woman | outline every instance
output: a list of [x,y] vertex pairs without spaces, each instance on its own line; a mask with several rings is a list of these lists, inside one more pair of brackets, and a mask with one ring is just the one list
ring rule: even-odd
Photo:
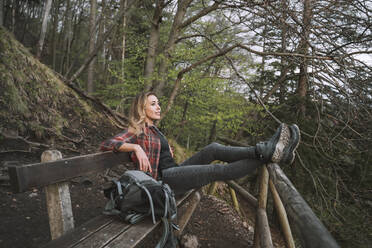
[[[237,179],[251,173],[257,168],[262,165],[269,162],[280,163],[292,163],[295,157],[294,153],[300,141],[300,133],[297,125],[291,125],[281,124],[271,139],[265,142],[261,142],[252,147],[235,147],[225,146],[215,143],[210,144],[178,166],[174,161],[172,151],[164,135],[155,127],[155,121],[160,119],[161,110],[157,96],[151,92],[138,94],[132,104],[130,111],[130,119],[129,128],[121,133],[105,141],[101,145],[101,150],[105,151],[110,150],[118,152],[130,152],[132,160],[138,165],[138,169],[146,172],[150,172],[153,178],[162,180],[166,183],[177,193],[183,193],[188,190],[201,187],[214,181],[221,181]],[[227,162],[229,164],[209,164],[215,160]]]

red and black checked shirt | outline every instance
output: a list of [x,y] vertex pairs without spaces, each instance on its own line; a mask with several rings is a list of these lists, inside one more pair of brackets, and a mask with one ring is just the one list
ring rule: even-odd
[[[160,156],[161,144],[160,140],[154,127],[150,126],[151,127],[145,127],[143,132],[137,136],[137,135],[126,130],[109,139],[108,139],[101,143],[100,150],[103,151],[115,151],[120,148],[120,146],[126,143],[136,144],[140,145],[146,154],[148,158],[152,168],[152,177],[157,179],[158,175],[159,160]],[[131,157],[132,161],[138,164],[138,160],[134,152],[132,152]]]

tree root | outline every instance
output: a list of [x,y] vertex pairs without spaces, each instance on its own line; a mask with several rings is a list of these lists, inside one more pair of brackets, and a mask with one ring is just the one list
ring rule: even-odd
[[8,150],[4,151],[0,151],[0,154],[15,153],[28,153],[26,154],[30,153],[34,153],[32,151],[22,150]]
[[65,78],[60,74],[56,73],[63,83],[64,83],[70,88],[76,92],[82,97],[89,100],[100,107],[104,109],[105,114],[110,116],[121,126],[125,126],[124,120],[125,121],[129,121],[127,117],[113,110],[96,98],[88,95],[80,89],[70,81]]
[[1,130],[0,129],[0,134],[4,136],[5,138],[9,139],[20,140],[31,146],[41,148],[47,148],[51,147],[49,145],[36,142],[34,142],[30,141],[25,138],[18,135],[11,135],[6,133]]
[[75,140],[66,136],[62,134],[60,134],[52,128],[43,127],[43,129],[44,129],[51,132],[57,136],[57,137],[62,138],[66,140],[70,141],[76,144],[79,144],[84,140],[83,135],[82,137],[79,133],[80,137],[79,140]]

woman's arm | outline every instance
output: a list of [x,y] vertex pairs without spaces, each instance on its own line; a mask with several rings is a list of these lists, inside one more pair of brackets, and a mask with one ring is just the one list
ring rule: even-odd
[[141,170],[147,172],[147,171],[152,172],[152,169],[148,158],[146,154],[140,145],[137,144],[137,136],[130,130],[126,130],[121,133],[113,137],[102,142],[101,147],[100,146],[101,151],[105,151],[128,152],[134,152],[138,161],[140,171]]
[[139,168],[140,170],[145,172],[150,171],[148,172],[152,173],[152,169],[148,158],[146,154],[140,145],[136,144],[127,143],[123,143],[120,147],[116,149],[116,151],[123,152],[133,152],[135,153],[138,160]]

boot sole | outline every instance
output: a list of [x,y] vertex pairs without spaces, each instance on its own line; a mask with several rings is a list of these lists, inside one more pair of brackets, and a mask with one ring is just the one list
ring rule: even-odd
[[275,146],[275,149],[273,154],[271,158],[271,161],[274,163],[279,163],[282,159],[284,153],[283,152],[284,150],[288,145],[290,137],[290,132],[289,127],[285,124],[284,123],[281,125],[281,129],[280,133],[279,138]]
[[[292,164],[295,158],[295,152],[300,142],[301,137],[300,136],[300,132],[299,128],[296,124],[292,124],[294,125],[291,125],[291,141],[287,148],[288,149],[285,149],[283,157],[283,163],[290,164]],[[294,140],[292,140],[292,138],[294,135]]]

